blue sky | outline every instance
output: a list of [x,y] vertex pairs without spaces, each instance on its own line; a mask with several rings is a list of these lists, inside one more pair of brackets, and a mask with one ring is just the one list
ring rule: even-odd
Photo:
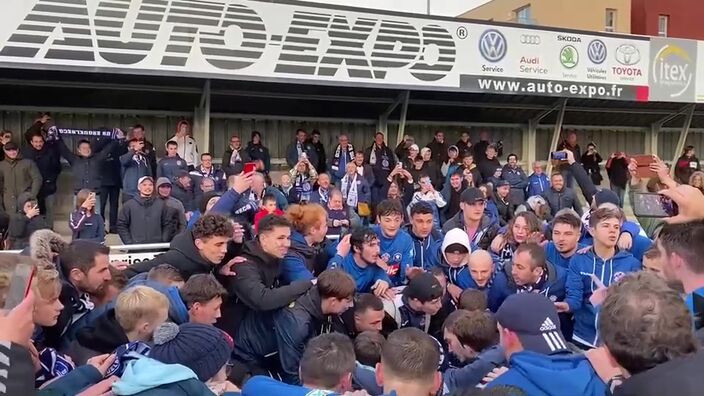
[[[426,14],[427,0],[306,0],[312,2],[363,7],[368,8],[373,8]],[[487,2],[487,0],[430,0],[431,14],[435,15],[452,16],[456,16],[470,9]]]

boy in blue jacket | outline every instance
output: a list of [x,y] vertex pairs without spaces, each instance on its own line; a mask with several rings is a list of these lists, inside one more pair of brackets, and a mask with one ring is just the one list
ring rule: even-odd
[[394,200],[384,200],[378,204],[376,208],[377,220],[377,225],[373,227],[380,241],[380,260],[378,260],[378,265],[385,269],[391,280],[393,286],[400,286],[406,284],[406,273],[407,269],[413,266],[414,254],[414,250],[413,241],[406,231],[400,229],[404,216],[400,201]]
[[536,293],[522,293],[509,296],[496,314],[500,336],[500,342],[509,363],[509,370],[487,385],[487,389],[503,386],[514,386],[520,388],[528,395],[563,396],[563,395],[602,396],[606,391],[606,386],[596,373],[585,356],[572,354],[568,351],[567,344],[559,330],[559,318],[553,303],[544,296]]
[[369,293],[374,292],[375,295],[380,296],[390,292],[391,281],[386,271],[377,265],[379,258],[380,248],[379,239],[376,233],[369,227],[355,229],[352,234],[344,236],[337,246],[337,254],[328,262],[328,268],[339,268],[350,274],[355,281],[356,285],[356,291],[359,293]]
[[433,210],[429,203],[421,201],[412,206],[410,212],[410,223],[404,228],[411,238],[413,243],[413,267],[421,268],[427,271],[432,265],[432,261],[431,255],[443,241],[443,236],[441,232],[433,227]]
[[618,281],[626,274],[630,272],[641,270],[641,263],[631,254],[625,251],[619,251],[616,247],[624,217],[623,211],[614,204],[604,204],[590,214],[590,232],[594,239],[593,247],[588,252],[576,255],[571,259],[566,284],[567,296],[565,301],[554,303],[559,312],[573,312],[575,321],[574,325],[573,342],[582,349],[590,349],[598,346],[598,335],[596,330],[597,316],[597,310],[589,300],[594,291],[603,286],[607,287],[611,284]]
[[547,261],[561,268],[568,269],[570,260],[584,245],[579,244],[582,228],[582,223],[580,218],[576,212],[571,209],[561,209],[555,216],[552,222],[551,236],[552,240],[545,245],[545,252]]
[[526,189],[527,195],[529,197],[537,195],[540,196],[544,192],[550,189],[550,182],[548,176],[544,173],[542,165],[540,162],[537,161],[533,163],[533,167],[534,173],[528,177],[528,185]]

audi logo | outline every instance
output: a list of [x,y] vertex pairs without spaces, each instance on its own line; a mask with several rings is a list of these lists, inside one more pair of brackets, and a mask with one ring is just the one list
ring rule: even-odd
[[540,36],[536,35],[527,35],[523,34],[525,35],[521,35],[520,41],[522,44],[531,45],[538,45],[542,42]]

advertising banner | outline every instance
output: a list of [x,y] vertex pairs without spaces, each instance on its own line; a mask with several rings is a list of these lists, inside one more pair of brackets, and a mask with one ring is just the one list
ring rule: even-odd
[[673,39],[653,37],[650,42],[650,51],[651,55],[650,64],[650,101],[687,102],[691,103],[695,101],[695,95],[697,59],[697,42],[693,40]]
[[697,53],[703,55],[700,57],[698,57],[699,62],[697,62],[696,77],[696,99],[695,97],[696,102],[704,102],[704,42],[698,41],[697,43],[698,49]]
[[0,15],[0,67],[33,68],[94,72],[108,72],[323,84],[473,92],[628,100],[648,100],[649,62],[651,55],[648,39],[478,24],[450,18],[437,18],[327,6],[319,7],[288,1],[204,0],[3,0],[3,11]]

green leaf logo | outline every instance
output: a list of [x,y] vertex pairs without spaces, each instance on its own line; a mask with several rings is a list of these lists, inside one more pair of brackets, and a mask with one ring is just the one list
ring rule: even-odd
[[565,45],[562,49],[560,53],[560,61],[563,66],[568,69],[571,69],[578,65],[579,59],[579,54],[577,50],[574,46],[570,45]]

